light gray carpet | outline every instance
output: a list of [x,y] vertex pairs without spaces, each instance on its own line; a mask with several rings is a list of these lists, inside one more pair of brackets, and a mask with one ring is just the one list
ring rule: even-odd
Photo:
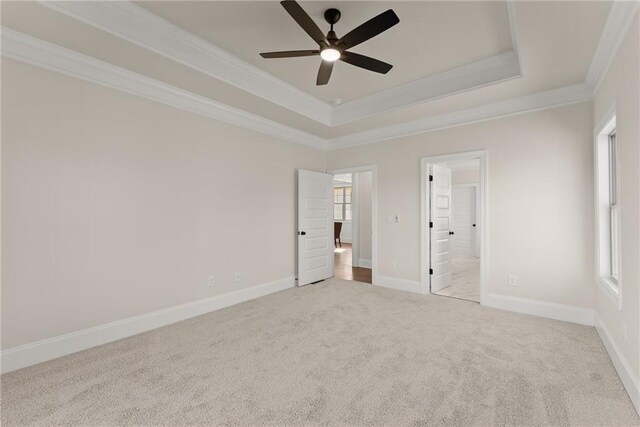
[[365,425],[640,425],[639,421],[594,328],[484,308],[474,303],[432,296],[422,296],[335,279],[315,285],[292,289],[2,376],[2,425],[64,424],[101,425],[183,425],[187,424],[228,425]]
[[471,301],[480,302],[480,258],[467,256],[453,256],[451,262],[451,285],[435,292],[436,295],[447,296]]

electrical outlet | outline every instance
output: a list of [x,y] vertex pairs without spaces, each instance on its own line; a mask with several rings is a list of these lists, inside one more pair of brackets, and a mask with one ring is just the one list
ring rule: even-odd
[[509,274],[508,277],[508,285],[511,286],[517,286],[517,280],[518,282],[517,276]]
[[243,279],[243,273],[239,272],[235,274],[235,281],[237,282],[241,282]]
[[215,286],[215,277],[214,275],[210,275],[208,279],[208,287],[212,287]]
[[392,270],[396,270],[397,268],[397,262],[395,261],[391,261],[391,268]]

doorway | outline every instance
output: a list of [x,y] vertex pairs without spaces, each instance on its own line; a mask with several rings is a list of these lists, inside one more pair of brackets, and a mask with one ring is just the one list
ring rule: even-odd
[[484,288],[485,256],[484,211],[486,204],[483,196],[486,192],[486,156],[484,152],[472,152],[427,158],[422,160],[422,208],[423,228],[422,248],[423,284],[426,293],[481,303],[485,294]]
[[374,221],[375,214],[374,209],[375,177],[373,167],[366,167],[347,170],[333,171],[333,190],[334,240],[334,277],[346,280],[350,280],[372,284],[374,277],[375,244]]

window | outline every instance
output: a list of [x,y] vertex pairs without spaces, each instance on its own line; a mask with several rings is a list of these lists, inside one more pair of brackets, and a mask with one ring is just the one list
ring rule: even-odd
[[609,210],[610,240],[609,244],[610,248],[610,275],[612,280],[617,284],[619,277],[619,258],[618,247],[619,231],[618,226],[619,224],[617,173],[617,155],[616,130],[614,129],[608,136],[609,190]]
[[598,276],[600,283],[608,293],[614,297],[620,308],[620,268],[621,264],[620,251],[620,234],[619,173],[618,153],[619,149],[615,114],[611,113],[604,125],[600,126],[596,133],[596,167],[597,233],[598,245],[597,249],[598,261]]
[[351,221],[352,219],[351,201],[352,191],[352,187],[335,187],[334,190],[334,220],[345,221]]

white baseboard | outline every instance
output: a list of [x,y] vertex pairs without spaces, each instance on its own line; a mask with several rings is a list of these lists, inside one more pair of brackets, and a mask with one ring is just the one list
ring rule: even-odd
[[372,261],[369,259],[364,259],[360,258],[358,262],[358,266],[364,268],[372,268]]
[[167,325],[283,290],[294,287],[295,283],[294,277],[287,277],[275,281],[179,305],[137,316],[62,335],[28,344],[8,349],[1,352],[1,373],[8,372],[43,362],[93,347],[104,344]]
[[379,275],[373,278],[373,285],[378,286],[399,290],[409,292],[424,294],[421,283],[416,281],[409,280],[386,276],[381,276]]
[[558,320],[566,321],[590,326],[594,326],[594,310],[565,305],[529,299],[495,294],[488,294],[483,301],[483,306],[521,313]]
[[640,381],[635,376],[633,371],[618,347],[612,339],[607,329],[598,315],[595,315],[595,323],[596,329],[624,386],[635,408],[636,412],[640,415]]

